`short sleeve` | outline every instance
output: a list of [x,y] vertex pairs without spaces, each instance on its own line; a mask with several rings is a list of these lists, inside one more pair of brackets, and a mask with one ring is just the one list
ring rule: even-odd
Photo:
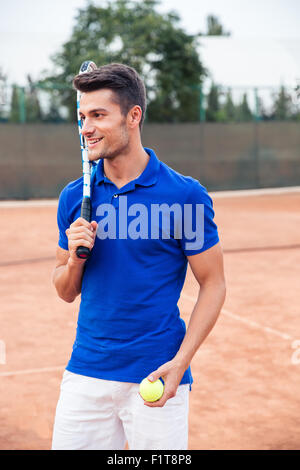
[[210,248],[219,242],[218,228],[214,220],[215,213],[214,212],[212,199],[209,195],[205,187],[201,185],[198,181],[195,181],[188,196],[186,203],[184,204],[183,217],[183,227],[181,241],[182,248],[186,256],[189,256],[203,252]]
[[67,207],[67,187],[65,187],[62,191],[59,197],[58,207],[57,214],[57,221],[59,232],[59,236],[58,245],[62,248],[66,250],[68,250],[68,239],[66,234],[65,231],[69,228],[70,224]]

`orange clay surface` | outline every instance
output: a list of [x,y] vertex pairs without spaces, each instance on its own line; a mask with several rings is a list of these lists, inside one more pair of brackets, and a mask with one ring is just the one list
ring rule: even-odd
[[[194,357],[191,365],[194,381],[190,398],[190,418],[189,449],[300,449],[300,315],[300,193],[238,197],[214,197],[214,205],[224,256],[227,285],[227,297],[217,323]],[[0,236],[1,255],[0,268],[1,319],[0,330],[0,365],[0,449],[50,449],[55,410],[64,367],[68,361],[75,335],[79,298],[72,304],[65,303],[57,297],[51,278],[57,241],[56,206],[30,207],[27,203],[19,207],[6,207],[0,204],[1,227]],[[183,319],[188,323],[198,291],[198,285],[189,269],[179,305]]]

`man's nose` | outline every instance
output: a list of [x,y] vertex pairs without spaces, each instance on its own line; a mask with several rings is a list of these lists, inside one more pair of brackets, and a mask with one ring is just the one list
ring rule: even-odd
[[82,134],[85,135],[89,135],[93,134],[94,130],[95,130],[93,125],[89,119],[87,118],[83,121],[82,126]]

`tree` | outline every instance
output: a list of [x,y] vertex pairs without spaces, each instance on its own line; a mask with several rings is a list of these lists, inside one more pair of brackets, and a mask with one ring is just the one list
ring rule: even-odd
[[17,123],[20,122],[19,107],[19,90],[16,84],[13,84],[12,89],[12,94],[10,110],[9,121],[13,123]]
[[7,81],[7,77],[0,66],[0,122],[4,122],[7,121],[7,117],[6,100],[6,91]]
[[226,94],[226,100],[224,106],[225,120],[230,122],[234,122],[236,117],[236,108],[233,102],[231,90],[229,88]]
[[62,116],[60,110],[61,109],[59,91],[57,90],[50,90],[49,92],[48,90],[49,98],[49,108],[43,115],[43,122],[60,123],[65,121],[65,120]]
[[229,32],[224,31],[222,24],[219,21],[218,17],[217,17],[213,15],[208,15],[207,18],[207,32],[203,35],[208,36],[229,36],[232,34]]
[[273,107],[272,114],[273,119],[278,120],[289,120],[292,118],[293,114],[293,104],[291,96],[287,93],[283,84],[280,88],[280,89],[279,93],[274,95],[274,99],[275,99]]
[[263,101],[262,97],[258,96],[257,97],[257,112],[260,120],[264,121],[268,121],[271,119],[270,110],[268,110]]
[[42,121],[42,114],[40,105],[37,93],[37,90],[30,76],[30,75],[27,76],[28,82],[28,87],[25,94],[26,117],[26,121],[29,122],[38,122]]
[[210,90],[207,96],[206,120],[209,122],[213,122],[218,120],[218,113],[220,112],[221,108],[219,100],[220,98],[220,90],[218,85],[217,85],[212,81]]
[[248,104],[247,97],[247,93],[244,93],[243,96],[242,101],[238,107],[237,108],[237,120],[242,122],[249,121],[253,120],[253,116]]
[[52,59],[58,73],[44,78],[43,84],[50,81],[61,88],[62,103],[68,108],[71,121],[76,118],[76,95],[71,86],[73,78],[77,74],[82,62],[88,58],[99,65],[115,62],[127,64],[135,68],[144,79],[147,91],[148,105],[147,120],[171,122],[182,121],[195,121],[199,119],[199,91],[195,85],[200,85],[207,73],[206,69],[201,64],[196,47],[197,36],[188,34],[178,26],[179,16],[175,13],[160,14],[154,8],[159,3],[155,0],[127,1],[123,0],[107,1],[106,7],[100,7],[90,4],[85,8],[79,10],[71,37],[63,46],[61,50]]

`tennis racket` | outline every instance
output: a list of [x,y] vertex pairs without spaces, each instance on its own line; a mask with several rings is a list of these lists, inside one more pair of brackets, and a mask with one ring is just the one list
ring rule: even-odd
[[[91,202],[91,167],[92,165],[88,157],[88,150],[86,146],[85,138],[82,134],[82,124],[79,112],[80,103],[80,99],[81,95],[79,90],[77,90],[77,112],[78,128],[80,140],[80,144],[82,160],[83,176],[83,197],[81,207],[81,217],[91,223],[91,215],[92,211]],[[90,72],[98,67],[91,61],[86,61],[82,63],[79,71],[80,75],[82,73]],[[77,257],[84,259],[88,259],[90,255],[90,251],[87,247],[79,246],[76,250]]]

